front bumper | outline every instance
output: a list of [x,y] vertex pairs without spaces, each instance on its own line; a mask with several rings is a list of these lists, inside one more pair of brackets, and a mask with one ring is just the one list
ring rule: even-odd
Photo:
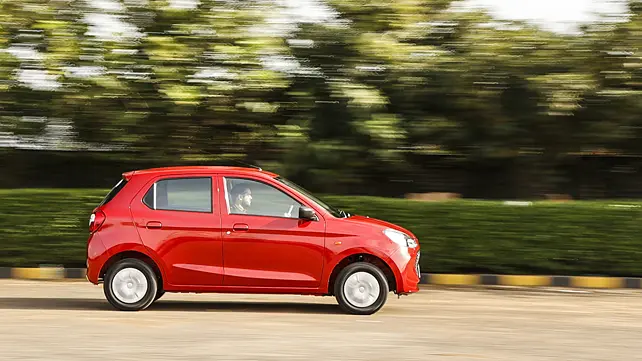
[[415,293],[419,291],[419,284],[421,277],[420,260],[421,254],[419,246],[413,249],[404,248],[400,249],[393,254],[392,258],[398,268],[400,274],[397,278],[397,287],[396,292],[401,295],[406,294]]

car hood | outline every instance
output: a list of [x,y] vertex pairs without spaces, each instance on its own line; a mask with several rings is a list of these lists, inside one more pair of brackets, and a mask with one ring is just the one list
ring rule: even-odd
[[406,229],[395,224],[389,222],[366,216],[357,215],[353,215],[347,219],[348,221],[368,226],[374,226],[380,228],[383,232],[386,228],[390,228],[402,232],[415,239],[417,238],[413,233]]

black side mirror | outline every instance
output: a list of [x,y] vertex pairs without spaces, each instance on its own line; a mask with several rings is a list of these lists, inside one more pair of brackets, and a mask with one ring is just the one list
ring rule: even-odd
[[314,210],[308,207],[303,206],[299,208],[299,218],[302,219],[307,220],[318,221],[319,219]]

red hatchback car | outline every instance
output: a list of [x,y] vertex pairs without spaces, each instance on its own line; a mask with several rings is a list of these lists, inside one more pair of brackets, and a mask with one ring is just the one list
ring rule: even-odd
[[166,292],[193,292],[299,294],[335,297],[343,311],[354,314],[373,314],[385,304],[389,291],[401,295],[418,292],[420,248],[416,237],[401,227],[368,217],[352,215],[328,205],[297,185],[273,173],[249,167],[198,166],[149,169],[124,173],[121,180],[94,211],[90,219],[90,235],[87,247],[87,279],[95,285],[103,283],[107,300],[116,308],[122,310],[144,310]]

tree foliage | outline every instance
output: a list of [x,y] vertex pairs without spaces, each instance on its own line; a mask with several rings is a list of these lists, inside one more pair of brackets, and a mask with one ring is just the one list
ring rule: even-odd
[[81,149],[89,144],[134,151],[140,156],[171,161],[218,155],[235,156],[264,164],[284,174],[315,181],[332,178],[338,184],[364,181],[365,169],[387,169],[382,178],[413,166],[412,155],[435,152],[455,154],[477,162],[536,154],[544,169],[565,155],[589,152],[640,154],[642,87],[642,6],[631,0],[626,20],[588,24],[576,35],[556,34],[519,22],[498,22],[482,12],[454,11],[455,3],[448,0],[330,0],[320,4],[325,13],[321,22],[301,15],[306,9],[295,11],[281,2],[261,1],[202,0],[193,2],[124,0],[78,1],[0,0],[0,132],[28,138],[43,133],[51,124],[67,124],[79,142],[62,146]]

